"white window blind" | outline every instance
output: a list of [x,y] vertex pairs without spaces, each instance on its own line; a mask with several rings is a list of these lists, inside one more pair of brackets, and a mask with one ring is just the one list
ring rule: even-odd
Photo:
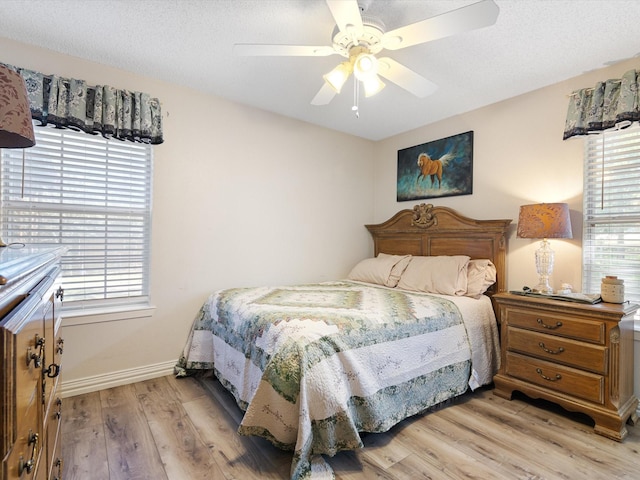
[[148,145],[107,139],[69,130],[36,127],[36,146],[26,149],[3,149],[1,175],[2,238],[7,243],[64,245],[69,249],[62,261],[66,307],[71,308],[104,307],[119,304],[144,303],[148,302],[151,198],[152,147]]
[[635,126],[624,130],[595,135],[588,138],[585,144],[583,257],[583,292],[600,293],[601,278],[607,275],[615,275],[625,281],[625,299],[635,303],[640,302],[640,129]]

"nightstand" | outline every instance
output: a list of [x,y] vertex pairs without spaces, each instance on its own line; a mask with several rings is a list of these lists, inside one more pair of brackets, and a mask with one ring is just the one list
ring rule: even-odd
[[591,417],[595,423],[595,432],[621,442],[627,434],[626,423],[636,424],[638,400],[634,394],[634,360],[633,317],[639,306],[627,303],[621,304],[603,303],[592,305],[503,293],[492,296],[498,304],[501,339],[501,367],[494,379],[496,395],[511,400],[513,391],[517,390],[533,398],[540,398],[554,402],[571,411],[581,412]]

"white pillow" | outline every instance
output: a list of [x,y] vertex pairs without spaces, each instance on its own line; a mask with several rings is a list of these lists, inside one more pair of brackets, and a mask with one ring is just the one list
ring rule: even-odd
[[454,256],[413,256],[401,277],[397,287],[405,290],[461,296],[467,292],[467,267],[470,257],[462,255]]
[[352,269],[347,278],[353,280],[382,285],[389,287],[396,287],[400,278],[411,258],[411,255],[391,255],[380,253],[377,257],[365,259],[361,261]]
[[467,268],[467,291],[466,296],[475,297],[476,298],[485,293],[488,288],[495,283],[497,278],[495,265],[488,259],[475,259],[469,261]]

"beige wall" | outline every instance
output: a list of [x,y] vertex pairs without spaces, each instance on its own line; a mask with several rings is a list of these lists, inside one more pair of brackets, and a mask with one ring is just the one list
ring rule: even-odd
[[[410,208],[419,202],[396,202],[396,189],[397,150],[468,131],[474,131],[474,176],[473,195],[425,200],[430,203],[452,207],[469,216],[482,219],[503,218],[513,219],[508,248],[508,289],[517,289],[537,283],[534,256],[538,241],[516,238],[515,232],[520,204],[550,202],[567,202],[570,207],[574,239],[570,240],[550,240],[555,253],[555,266],[551,284],[556,289],[564,282],[571,283],[578,292],[581,288],[582,241],[583,140],[579,138],[562,141],[569,93],[578,89],[593,86],[598,81],[610,78],[620,78],[625,71],[638,68],[638,60],[634,59],[588,73],[563,82],[380,141],[375,150],[375,181],[374,222],[383,221],[401,208]],[[640,398],[640,329],[635,334],[635,394]]]
[[[533,260],[537,242],[514,238],[519,205],[538,202],[569,202],[575,239],[552,241],[557,260],[552,285],[567,281],[580,289],[581,241],[582,139],[561,141],[568,93],[604,78],[618,77],[637,62],[623,63],[374,143],[205,95],[199,92],[0,38],[0,61],[32,69],[150,93],[162,100],[165,125],[165,144],[155,147],[151,296],[154,309],[122,317],[118,314],[64,319],[65,353],[63,391],[74,393],[109,386],[150,375],[166,373],[181,351],[191,322],[201,304],[213,289],[241,285],[280,284],[341,278],[357,260],[371,254],[371,241],[362,224],[384,221],[399,210],[421,202],[395,202],[397,150],[463,132],[474,130],[474,195],[429,200],[434,204],[450,206],[473,218],[513,218],[508,257],[509,289],[533,284],[537,278]],[[640,368],[636,368],[636,385],[640,385]]]
[[581,267],[583,140],[579,138],[562,141],[569,94],[576,89],[592,86],[599,80],[610,78],[620,78],[621,74],[637,66],[637,59],[593,72],[399,135],[379,142],[375,150],[375,221],[382,221],[401,208],[410,208],[418,202],[396,202],[396,186],[397,150],[468,131],[474,131],[474,174],[472,195],[430,199],[430,203],[452,207],[469,216],[482,219],[513,219],[508,251],[508,284],[510,289],[519,289],[526,285],[533,286],[537,279],[533,255],[540,242],[533,240],[515,238],[515,232],[520,204],[548,202],[567,202],[570,207],[574,239],[558,239],[550,240],[556,254],[554,271],[551,281],[552,287],[557,288],[564,282],[570,283],[579,291],[581,286]]
[[363,225],[372,221],[373,179],[371,160],[374,146],[371,142],[237,104],[199,92],[0,38],[0,61],[43,72],[84,79],[91,84],[105,84],[149,93],[161,99],[164,118],[165,143],[154,148],[151,287],[152,312],[137,312],[134,317],[117,315],[64,319],[65,347],[63,391],[81,391],[85,387],[109,386],[149,371],[164,372],[179,356],[193,318],[210,292],[216,288],[265,284],[281,284],[343,278],[351,266],[370,253],[370,239]]

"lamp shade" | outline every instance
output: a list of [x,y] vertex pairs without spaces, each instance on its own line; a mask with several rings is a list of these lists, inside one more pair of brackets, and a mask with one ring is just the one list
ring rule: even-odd
[[517,229],[517,237],[524,238],[572,238],[572,233],[569,208],[567,203],[543,203],[539,204],[524,205],[520,207],[519,219]]
[[385,83],[381,81],[377,74],[372,76],[362,81],[364,87],[365,93],[365,97],[370,97],[378,93],[385,87]]
[[332,71],[325,75],[323,77],[326,83],[330,85],[336,92],[336,93],[340,93],[343,86],[351,73],[351,64],[348,62],[343,62],[335,67]]
[[23,148],[30,147],[35,145],[35,139],[25,82],[21,75],[15,71],[4,65],[0,64],[0,148]]

